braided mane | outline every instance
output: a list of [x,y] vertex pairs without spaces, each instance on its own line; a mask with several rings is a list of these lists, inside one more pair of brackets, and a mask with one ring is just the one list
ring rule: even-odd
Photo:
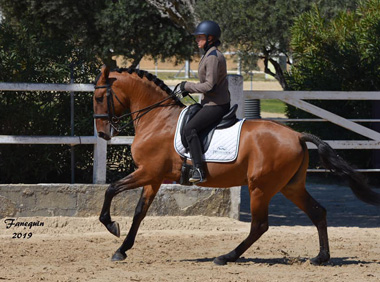
[[130,74],[135,73],[141,78],[145,77],[144,76],[150,81],[152,81],[163,90],[168,94],[170,95],[172,94],[172,90],[160,79],[156,76],[152,74],[147,71],[133,68],[115,68],[117,69],[112,70],[120,73],[124,72],[128,72]]
[[145,77],[150,81],[154,83],[167,93],[168,95],[172,95],[177,104],[181,105],[179,106],[184,106],[183,104],[178,97],[174,95],[172,90],[160,79],[156,76],[152,74],[147,71],[133,68],[117,68],[112,71],[115,71],[120,73],[124,72],[128,72],[130,74],[135,73],[141,78]]
[[[135,73],[141,78],[145,77],[150,81],[154,83],[167,93],[168,95],[172,95],[172,97],[178,105],[183,106],[185,106],[176,95],[174,95],[173,91],[160,79],[156,76],[152,74],[147,71],[133,68],[116,68],[111,71],[122,73],[123,72],[127,72],[130,74]],[[99,73],[96,78],[94,84],[96,85],[101,75],[101,73]]]

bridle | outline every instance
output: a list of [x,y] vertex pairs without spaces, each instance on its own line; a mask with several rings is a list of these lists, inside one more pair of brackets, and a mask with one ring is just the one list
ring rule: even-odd
[[[103,85],[95,86],[95,90],[96,89],[106,88],[107,90],[106,94],[107,102],[107,114],[93,114],[94,119],[99,119],[108,120],[113,129],[120,132],[134,122],[154,109],[160,107],[165,107],[177,104],[176,98],[180,92],[175,90],[166,98],[152,105],[136,111],[128,113],[118,116],[115,114],[115,110],[114,97],[122,105],[124,109],[128,109],[121,101],[113,90],[110,83]],[[119,123],[123,118],[131,116],[137,113],[137,116],[129,122],[121,126]],[[175,103],[162,104],[169,99],[174,99]]]

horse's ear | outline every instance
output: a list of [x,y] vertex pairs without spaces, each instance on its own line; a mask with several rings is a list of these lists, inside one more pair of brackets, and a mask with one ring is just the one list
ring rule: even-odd
[[110,72],[108,66],[107,66],[104,64],[101,69],[102,77],[106,80],[108,79],[109,73]]

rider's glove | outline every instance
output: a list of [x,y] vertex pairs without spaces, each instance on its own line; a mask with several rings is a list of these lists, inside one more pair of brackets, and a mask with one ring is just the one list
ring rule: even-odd
[[180,88],[182,96],[185,97],[189,95],[189,91],[186,91],[185,88],[186,81],[182,81],[180,84]]

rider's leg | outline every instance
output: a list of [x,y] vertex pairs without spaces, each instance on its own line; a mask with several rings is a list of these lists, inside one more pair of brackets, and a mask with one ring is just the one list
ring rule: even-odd
[[223,115],[227,113],[230,107],[229,103],[224,105],[205,106],[191,119],[185,127],[184,132],[187,141],[189,145],[190,154],[193,162],[193,174],[189,181],[194,182],[205,182],[205,174],[203,166],[202,157],[202,148],[201,143],[199,139],[199,133],[208,128],[222,119]]
[[203,155],[202,151],[202,147],[196,130],[194,128],[191,133],[190,136],[186,136],[189,147],[193,165],[193,171],[192,175],[189,180],[191,182],[196,183],[201,182],[205,182],[206,180],[205,173],[203,165],[202,156]]

